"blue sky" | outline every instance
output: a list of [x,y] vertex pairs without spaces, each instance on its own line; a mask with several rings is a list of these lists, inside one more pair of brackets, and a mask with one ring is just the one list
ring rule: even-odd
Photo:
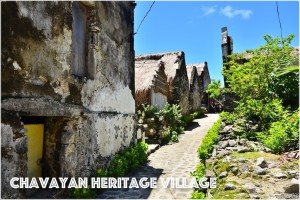
[[[268,34],[274,36],[280,36],[280,31],[275,1],[246,1],[242,2],[232,1],[156,1],[150,12],[141,26],[138,33],[135,36],[135,51],[136,55],[149,53],[168,52],[176,51],[180,50],[185,52],[186,60],[187,65],[207,61],[211,78],[223,81],[221,73],[222,66],[221,41],[221,27],[227,26],[229,34],[233,39],[233,44],[234,52],[243,52],[247,49],[253,49],[265,44],[263,39],[263,35]],[[283,33],[283,38],[293,33],[296,36],[292,43],[292,46],[299,46],[299,2],[295,1],[278,1],[280,15]],[[152,1],[138,1],[135,10],[135,31],[152,3]]]

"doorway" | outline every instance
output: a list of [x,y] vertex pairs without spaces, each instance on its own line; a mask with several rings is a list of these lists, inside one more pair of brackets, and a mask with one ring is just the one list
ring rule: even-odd
[[[30,180],[33,178],[39,179],[38,178],[43,176],[43,160],[44,138],[44,123],[45,117],[33,116],[23,116],[22,115],[21,120],[24,124],[24,128],[28,129],[26,130],[28,131],[24,134],[27,136],[28,140],[27,149],[28,147],[27,154],[27,176]],[[38,189],[34,188],[32,189],[26,189],[26,193],[27,197],[32,195],[38,191]]]
[[34,178],[42,177],[42,167],[43,149],[44,129],[44,124],[27,124],[23,126],[29,131],[26,134],[28,138],[28,150],[27,155],[28,159],[27,170],[27,177],[31,178],[36,177]]

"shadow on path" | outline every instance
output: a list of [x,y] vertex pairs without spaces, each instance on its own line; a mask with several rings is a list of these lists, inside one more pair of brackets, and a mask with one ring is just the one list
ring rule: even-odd
[[191,122],[186,130],[187,131],[191,131],[196,128],[201,126],[199,124],[199,123],[194,121],[192,122]]
[[[113,189],[107,189],[97,196],[97,198],[106,199],[147,199],[150,195],[152,188],[145,188],[147,189],[141,188],[121,188],[115,189],[111,188]],[[132,178],[136,178],[137,181],[144,177],[148,178],[148,182],[151,176],[152,179],[153,177],[157,178],[158,183],[158,179],[162,174],[163,169],[156,169],[150,166],[147,163],[137,168],[135,172],[133,172],[129,173],[127,177],[131,178],[130,179],[127,184],[129,184]]]

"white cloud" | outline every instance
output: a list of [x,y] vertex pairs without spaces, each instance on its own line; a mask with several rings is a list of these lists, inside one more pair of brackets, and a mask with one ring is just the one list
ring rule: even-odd
[[203,16],[206,16],[211,14],[215,12],[216,12],[215,6],[211,7],[202,7],[201,9],[203,13]]
[[234,10],[231,6],[227,6],[223,8],[220,11],[220,13],[227,17],[232,18],[238,15],[240,15],[243,17],[241,18],[247,19],[251,17],[249,16],[251,16],[253,12],[250,10],[241,9],[239,10]]

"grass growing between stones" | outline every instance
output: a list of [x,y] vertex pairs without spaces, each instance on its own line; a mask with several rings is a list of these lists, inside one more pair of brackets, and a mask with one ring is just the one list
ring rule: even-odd
[[[239,184],[235,181],[227,181],[223,179],[224,180],[219,180],[217,184],[217,188],[215,189],[211,189],[210,192],[212,196],[211,199],[245,199],[250,198],[250,196],[248,192],[245,188],[239,186]],[[224,187],[226,184],[230,184],[228,183],[234,184],[236,187],[236,189],[232,190],[225,190]]]
[[249,159],[253,160],[258,158],[261,157],[265,158],[266,159],[271,159],[275,160],[279,158],[281,156],[269,153],[261,152],[253,152],[239,153],[235,152],[230,155],[237,158],[242,158]]
[[293,170],[297,170],[298,172],[299,168],[299,160],[294,160],[296,161],[288,162],[287,162],[280,166],[280,169],[283,171]]

